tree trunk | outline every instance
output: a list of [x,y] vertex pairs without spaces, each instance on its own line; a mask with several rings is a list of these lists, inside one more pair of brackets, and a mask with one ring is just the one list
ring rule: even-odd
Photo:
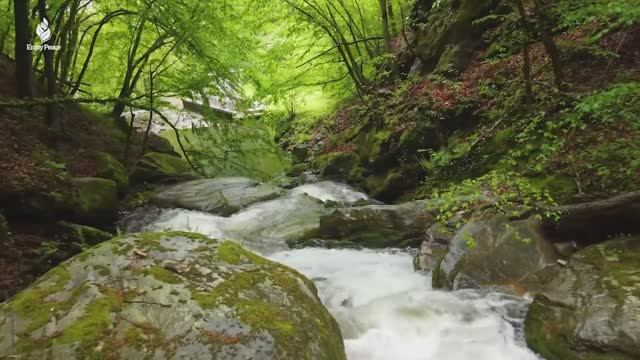
[[14,0],[15,39],[16,80],[17,84],[17,93],[18,97],[33,97],[32,80],[32,60],[31,53],[27,48],[30,38],[31,28],[29,24],[28,9],[27,0]]
[[523,42],[523,47],[522,51],[523,55],[523,73],[525,80],[525,95],[527,104],[531,104],[533,99],[533,95],[531,73],[530,50],[530,42],[526,32],[531,32],[526,13],[522,0],[515,0],[516,6],[520,16],[522,24],[524,29],[526,29],[525,34],[525,38]]
[[[386,53],[392,56],[393,53],[392,44],[391,45],[392,39],[391,34],[389,26],[389,22],[388,5],[387,0],[379,0],[382,30],[383,35],[385,44]],[[394,79],[397,80],[399,79],[399,69],[395,59],[390,59],[389,63],[391,67],[392,74]]]
[[387,0],[387,10],[390,30],[392,34],[397,34],[397,28],[394,9],[393,6],[393,0]]
[[[47,97],[54,98],[56,94],[56,75],[54,65],[55,60],[53,50],[43,49],[45,65],[45,75],[47,87]],[[46,112],[46,120],[49,127],[56,125],[55,110],[55,104],[48,104]],[[47,14],[46,0],[38,0],[38,11],[42,22],[45,18],[50,24]],[[43,45],[53,46],[55,43],[55,37],[52,35]]]
[[[146,21],[145,14],[140,21],[137,28],[130,48],[127,62],[127,66],[120,91],[119,90],[118,98],[127,99],[131,94],[130,90],[133,75],[136,68],[135,63],[135,57],[140,44],[142,35]],[[114,119],[118,120],[125,108],[124,102],[119,101],[114,104],[111,114]]]
[[554,76],[554,80],[556,87],[560,90],[564,90],[564,81],[560,54],[554,39],[552,31],[553,29],[553,21],[551,17],[548,13],[545,5],[542,0],[534,0],[535,11],[542,42],[551,61],[552,69]]

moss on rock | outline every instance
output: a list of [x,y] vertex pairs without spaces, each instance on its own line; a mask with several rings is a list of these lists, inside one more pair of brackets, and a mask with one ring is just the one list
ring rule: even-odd
[[155,152],[151,152],[144,155],[136,164],[131,174],[131,181],[136,183],[151,182],[176,182],[182,180],[189,180],[201,177],[194,173],[187,162],[183,159],[179,157],[167,154]]
[[209,359],[213,355],[234,358],[232,354],[264,359],[304,359],[335,360],[346,359],[338,325],[321,303],[312,282],[294,270],[255,255],[233,242],[221,242],[196,234],[181,232],[131,234],[112,239],[64,263],[45,275],[36,283],[0,307],[0,333],[14,332],[16,338],[0,337],[0,357],[85,359],[90,358],[138,359],[150,354],[162,358],[173,358],[177,354],[190,359]]
[[347,177],[353,168],[359,165],[359,158],[355,153],[345,152],[337,152],[319,156],[314,161],[315,167],[319,170],[321,175],[329,177],[332,176]]
[[84,225],[75,224],[61,221],[57,223],[59,232],[65,241],[78,244],[85,246],[92,246],[113,238],[113,235],[105,231]]
[[104,219],[111,219],[115,217],[118,207],[118,196],[117,185],[113,180],[98,178],[75,178],[71,180],[73,190],[71,202],[74,215],[77,219],[92,221],[98,221]]
[[533,302],[526,317],[525,326],[526,339],[529,346],[548,360],[628,360],[640,358],[640,348],[638,341],[640,334],[638,323],[640,315],[640,239],[636,237],[609,241],[602,244],[590,246],[576,253],[565,267],[556,266],[545,274],[545,285]]
[[96,164],[97,168],[97,176],[103,178],[115,181],[120,191],[123,191],[127,189],[129,185],[129,176],[125,167],[116,159],[112,155],[102,152],[97,154],[97,160]]

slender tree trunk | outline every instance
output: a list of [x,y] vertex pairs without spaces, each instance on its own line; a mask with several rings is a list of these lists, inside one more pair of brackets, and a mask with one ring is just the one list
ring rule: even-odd
[[393,0],[387,0],[387,11],[389,20],[389,24],[390,30],[392,34],[397,34],[397,28],[396,23],[395,14],[393,6]]
[[[153,111],[149,109],[149,118],[146,130],[143,139],[142,143],[142,147],[140,156],[143,156],[146,150],[149,134],[152,126],[153,118]],[[153,93],[154,89],[153,84],[154,78],[154,74],[150,68],[149,75],[149,105],[150,109],[154,109],[154,97]]]
[[69,15],[63,33],[64,39],[61,39],[61,43],[65,44],[61,50],[56,63],[56,71],[63,84],[67,82],[69,69],[72,57],[76,49],[76,45],[78,37],[78,27],[77,20],[80,4],[80,0],[74,0],[71,6]]
[[524,29],[528,29],[525,32],[525,37],[523,41],[523,47],[522,51],[523,55],[523,73],[525,80],[525,95],[527,104],[531,104],[533,99],[533,95],[531,73],[530,48],[530,43],[528,33],[531,32],[531,27],[529,26],[528,19],[522,0],[515,0],[516,6],[518,11],[521,18],[521,22]]
[[[388,4],[387,0],[379,0],[379,3],[381,19],[382,31],[384,39],[386,52],[391,57],[393,53],[392,44],[392,38],[389,26]],[[399,80],[399,69],[395,60],[396,59],[390,59],[389,64],[390,64],[392,73],[394,80]]]
[[29,44],[31,28],[29,24],[28,9],[27,0],[14,0],[15,43],[16,76],[17,88],[17,95],[20,97],[33,97],[32,78],[32,61],[31,52],[27,50],[27,44]]
[[546,8],[546,4],[541,0],[534,0],[535,11],[542,42],[551,61],[552,69],[554,76],[554,80],[556,87],[560,90],[564,89],[563,71],[562,67],[560,54],[554,39],[552,31],[553,29],[553,21]]
[[[47,97],[54,98],[56,94],[56,75],[54,65],[54,54],[52,50],[43,49],[45,64],[45,75],[47,87]],[[47,125],[52,127],[56,124],[55,111],[55,104],[47,104],[46,117]],[[46,19],[50,24],[47,14],[46,0],[38,0],[38,10],[41,20]],[[55,38],[53,35],[43,45],[53,46],[55,43]]]
[[[125,99],[130,96],[131,81],[136,68],[135,63],[135,58],[141,41],[142,35],[146,21],[146,16],[145,14],[138,24],[129,52],[127,63],[127,67],[125,73],[120,91],[118,97]],[[125,108],[124,102],[120,101],[115,103],[111,113],[114,119],[119,119]]]

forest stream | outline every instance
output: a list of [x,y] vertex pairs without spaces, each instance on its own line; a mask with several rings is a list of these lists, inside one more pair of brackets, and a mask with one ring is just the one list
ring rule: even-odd
[[346,206],[368,199],[367,195],[338,182],[325,181],[295,187],[282,197],[253,205],[227,218],[202,212],[179,209],[166,209],[158,213],[151,211],[139,213],[128,220],[128,229],[153,231],[177,230],[198,232],[217,239],[231,239],[268,258],[296,269],[315,282],[322,300],[342,328],[348,360],[429,359],[526,360],[539,358],[525,346],[522,326],[528,302],[521,298],[485,289],[448,292],[432,290],[430,274],[415,272],[412,267],[412,254],[402,249],[367,250],[310,248],[289,250],[284,241],[317,226],[320,216],[331,211],[324,206],[323,202],[331,201]]

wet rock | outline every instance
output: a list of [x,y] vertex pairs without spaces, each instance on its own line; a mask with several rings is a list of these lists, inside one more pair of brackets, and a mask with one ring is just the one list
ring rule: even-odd
[[525,323],[526,337],[528,346],[548,360],[630,360],[640,358],[640,238],[636,237],[609,241],[598,245],[593,245],[579,251],[571,257],[566,266],[555,266],[540,276],[545,286],[531,304]]
[[426,238],[422,243],[418,252],[414,259],[414,269],[422,271],[430,271],[434,269],[447,253],[448,247],[449,244],[454,235],[451,229],[440,223],[436,223],[429,228],[426,232]]
[[138,359],[150,356],[159,359],[302,359],[335,360],[345,359],[343,344],[338,325],[321,303],[312,282],[294,270],[265,259],[245,250],[235,243],[217,241],[192,233],[171,232],[133,234],[108,241],[56,267],[31,286],[0,306],[0,357],[70,359],[107,358]]
[[330,239],[335,239],[372,248],[418,246],[424,237],[425,231],[435,220],[432,214],[428,211],[425,201],[416,201],[398,205],[371,205],[336,209],[330,214],[320,217],[319,237]]
[[194,173],[186,161],[176,156],[155,152],[151,152],[144,155],[136,164],[131,174],[131,181],[137,183],[150,182],[152,183],[157,182],[168,183],[180,181],[196,179],[200,177],[198,174]]
[[159,206],[172,208],[177,207],[208,212],[225,216],[230,215],[254,203],[274,199],[284,194],[284,190],[276,185],[264,184],[248,178],[238,177],[221,177],[213,179],[196,180],[177,184],[157,193],[152,197],[152,201]]
[[504,215],[488,215],[464,225],[455,235],[451,241],[447,254],[439,263],[433,273],[433,287],[438,288],[458,289],[465,288],[477,288],[483,286],[503,286],[519,293],[526,291],[525,279],[531,274],[556,263],[557,256],[552,244],[545,239],[541,230],[541,224],[533,217],[525,220],[513,221],[508,221]]
[[115,181],[120,191],[123,191],[127,189],[129,185],[129,176],[125,167],[116,159],[110,154],[102,152],[97,154],[97,161],[96,165],[97,169],[97,177],[108,179]]

